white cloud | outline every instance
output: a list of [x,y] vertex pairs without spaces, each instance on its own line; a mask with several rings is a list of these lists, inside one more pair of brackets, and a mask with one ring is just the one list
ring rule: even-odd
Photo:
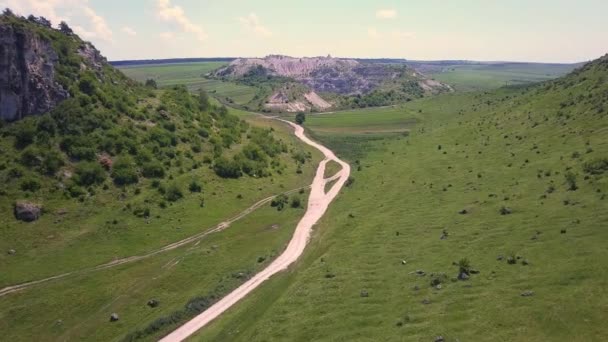
[[175,38],[175,33],[171,32],[163,32],[159,34],[159,37],[164,40],[169,41],[174,40]]
[[251,13],[245,17],[239,17],[238,20],[248,31],[252,32],[256,35],[262,37],[268,37],[274,34],[266,27],[261,24],[258,16],[254,13]]
[[122,27],[121,31],[126,34],[130,36],[136,36],[137,34],[137,32],[132,28],[128,26],[123,26],[125,27]]
[[[113,35],[112,31],[107,24],[104,18],[97,14],[88,4],[88,0],[6,0],[0,2],[0,7],[8,7],[14,10],[18,14],[26,16],[30,14],[37,16],[43,16],[50,20],[55,26],[61,21],[65,21],[73,27],[75,32],[87,39],[96,38],[109,42],[113,40]],[[78,24],[82,22],[82,17],[86,18],[86,27]]]
[[176,24],[180,27],[182,31],[193,34],[196,36],[199,41],[203,41],[207,39],[208,35],[201,26],[194,24],[185,14],[183,10],[180,6],[172,5],[170,0],[157,0],[157,13],[160,19],[167,22],[172,22]]
[[376,18],[383,19],[393,19],[397,17],[397,11],[393,9],[380,9],[376,11]]

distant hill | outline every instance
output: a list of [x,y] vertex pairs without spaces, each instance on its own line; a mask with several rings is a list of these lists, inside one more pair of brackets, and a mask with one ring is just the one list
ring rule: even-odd
[[[277,55],[270,55],[264,58],[238,59],[212,73],[212,77],[240,82],[251,85],[270,84],[271,92],[260,106],[265,110],[294,111],[323,110],[332,107],[361,107],[386,105],[434,94],[451,91],[450,87],[442,83],[431,80],[415,70],[404,65],[361,62],[357,60],[326,57],[307,57],[299,58]],[[284,86],[288,83],[297,83],[307,88]],[[298,89],[297,93],[289,91],[289,89]],[[318,101],[310,101],[311,97]]]

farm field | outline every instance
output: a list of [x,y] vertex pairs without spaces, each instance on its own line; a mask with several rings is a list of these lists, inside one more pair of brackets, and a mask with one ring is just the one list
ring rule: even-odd
[[232,102],[239,105],[245,105],[253,99],[257,91],[256,88],[225,81],[203,78],[204,75],[226,64],[222,62],[197,62],[195,63],[183,63],[133,66],[119,67],[119,69],[129,77],[134,79],[140,82],[144,82],[148,79],[154,79],[160,87],[179,85],[184,85],[193,92],[195,92],[202,88],[211,95],[218,98],[223,102],[228,103]]
[[556,78],[562,76],[571,71],[578,65],[572,64],[551,64],[529,63],[499,63],[491,64],[470,64],[448,66],[429,73],[429,76],[437,80],[452,85],[456,91],[472,91],[493,89],[505,86],[515,86],[544,81]]
[[402,105],[395,106],[353,110],[318,114],[309,114],[306,118],[306,127],[312,130],[316,134],[324,134],[328,133],[337,134],[368,134],[401,133],[406,132],[418,122],[422,114],[413,111]]
[[[608,180],[604,161],[608,153],[606,105],[606,58],[589,68],[556,81],[526,89],[499,89],[487,94],[475,93],[452,94],[410,102],[404,108],[411,112],[424,114],[407,137],[388,134],[333,134],[322,131],[322,124],[308,117],[306,125],[324,143],[352,163],[354,180],[322,219],[303,258],[288,272],[276,277],[221,318],[197,334],[193,341],[333,340],[373,340],[380,336],[385,340],[430,341],[441,335],[446,341],[480,340],[537,341],[601,341],[608,333],[605,326],[607,300],[600,290],[606,286],[608,252],[604,247],[608,217]],[[352,116],[336,114],[328,125],[350,127]],[[461,268],[467,269],[468,280],[457,280]]]

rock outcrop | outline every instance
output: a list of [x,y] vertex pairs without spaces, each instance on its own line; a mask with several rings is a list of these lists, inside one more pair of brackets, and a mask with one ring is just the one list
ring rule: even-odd
[[6,121],[15,121],[29,115],[43,114],[51,110],[60,102],[69,97],[69,93],[55,80],[55,67],[58,62],[58,56],[50,42],[42,38],[32,31],[23,31],[10,25],[0,24],[0,118]]
[[16,218],[22,221],[29,222],[35,221],[41,216],[42,210],[41,206],[30,202],[22,201],[18,201],[15,205],[14,210],[14,214]]
[[252,70],[261,69],[267,75],[289,77],[302,83],[317,92],[328,92],[346,95],[352,95],[368,93],[377,88],[387,81],[398,79],[406,79],[418,84],[426,93],[437,93],[451,90],[448,86],[442,83],[430,80],[414,70],[403,65],[393,65],[366,63],[351,59],[346,59],[327,57],[310,57],[298,58],[276,55],[271,55],[264,58],[244,58],[236,59],[227,66],[216,71],[212,76],[219,77],[235,78],[246,77]]

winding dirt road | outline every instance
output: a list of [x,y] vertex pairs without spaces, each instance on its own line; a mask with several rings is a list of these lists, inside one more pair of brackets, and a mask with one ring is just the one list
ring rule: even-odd
[[[350,166],[335,156],[331,150],[311,140],[305,135],[302,127],[287,121],[281,120],[294,127],[296,136],[305,143],[318,149],[324,154],[325,158],[320,163],[312,183],[307,210],[297,226],[292,238],[284,252],[267,267],[236,289],[217,302],[205,311],[159,341],[164,342],[176,342],[184,340],[216,318],[276,273],[283,271],[300,257],[310,237],[313,225],[322,217],[330,204],[344,185],[350,174]],[[343,167],[337,174],[329,178],[324,178],[326,163],[333,160]],[[326,183],[338,179],[327,193],[324,191]]]

